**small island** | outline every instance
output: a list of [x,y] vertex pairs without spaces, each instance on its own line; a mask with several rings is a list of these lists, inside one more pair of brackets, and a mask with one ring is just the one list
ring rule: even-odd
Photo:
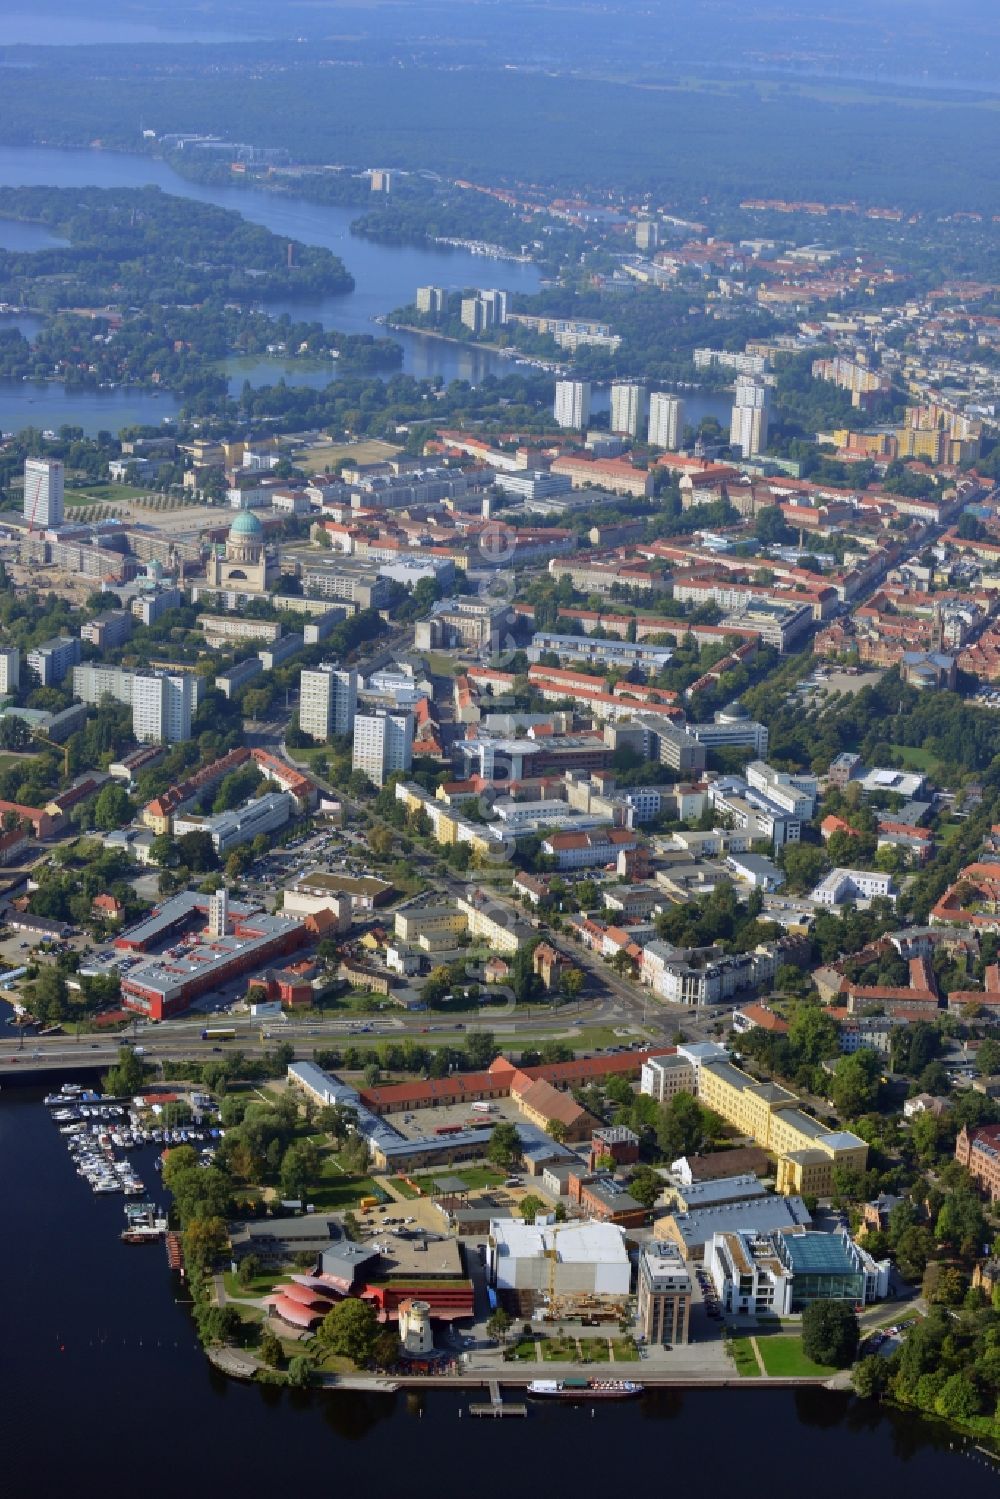
[[324,329],[318,320],[298,320],[286,310],[279,318],[267,312],[267,303],[307,301],[353,291],[354,281],[341,260],[327,249],[288,240],[225,209],[168,195],[157,189],[72,191],[43,186],[0,189],[0,218],[42,225],[63,242],[35,252],[0,250],[0,304],[29,308],[46,322],[32,341],[16,327],[0,330],[0,376],[106,388],[125,385],[174,390],[189,398],[224,396],[228,382],[222,363],[232,356],[330,362],[331,379],[337,370],[365,373],[398,368],[402,355],[392,340]]

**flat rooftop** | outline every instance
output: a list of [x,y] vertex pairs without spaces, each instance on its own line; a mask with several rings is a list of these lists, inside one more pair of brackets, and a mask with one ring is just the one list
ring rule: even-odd
[[217,938],[202,938],[186,943],[182,943],[162,954],[136,966],[123,979],[123,989],[130,990],[136,988],[168,998],[192,980],[215,972],[224,973],[230,964],[242,955],[252,954],[255,949],[264,947],[274,939],[300,928],[302,923],[292,918],[262,913],[249,918],[233,932]]

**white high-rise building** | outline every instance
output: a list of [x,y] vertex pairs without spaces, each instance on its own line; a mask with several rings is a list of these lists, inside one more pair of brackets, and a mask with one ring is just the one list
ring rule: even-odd
[[16,690],[19,685],[20,654],[17,648],[0,649],[0,694],[6,694]]
[[133,732],[138,741],[148,743],[175,743],[190,740],[192,715],[195,696],[195,681],[190,674],[159,673],[134,676],[132,687]]
[[566,429],[584,429],[590,421],[591,384],[585,381],[558,380],[555,387],[554,417],[559,426]]
[[381,786],[392,773],[411,769],[414,729],[413,715],[408,712],[388,712],[380,710],[373,713],[360,713],[355,717],[352,768],[361,770],[375,785]]
[[438,317],[444,312],[446,305],[446,293],[444,289],[436,286],[429,285],[417,288],[416,299],[416,307],[419,312],[431,316]]
[[29,459],[25,461],[23,517],[35,528],[44,529],[61,525],[64,517],[64,465],[58,460]]
[[649,408],[648,443],[653,446],[674,450],[680,446],[684,423],[684,404],[681,399],[668,393],[659,392],[651,394]]
[[509,293],[505,290],[493,288],[494,289],[480,289],[479,298],[492,312],[491,322],[499,327],[506,324],[508,316]]
[[325,664],[315,669],[304,669],[300,676],[300,699],[299,718],[300,728],[318,742],[327,742],[332,735],[344,735],[350,733],[353,727],[357,708],[358,678],[356,671],[337,670],[333,665]]
[[730,444],[733,448],[738,448],[743,458],[760,454],[767,446],[770,394],[769,388],[760,380],[747,376],[739,376],[736,381],[734,402],[731,415]]
[[648,407],[648,396],[645,386],[635,382],[612,383],[610,395],[610,426],[612,432],[638,438],[645,425]]

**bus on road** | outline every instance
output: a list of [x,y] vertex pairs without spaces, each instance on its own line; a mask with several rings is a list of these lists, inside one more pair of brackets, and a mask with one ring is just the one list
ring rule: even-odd
[[226,1041],[235,1039],[237,1033],[235,1027],[207,1027],[201,1031],[201,1039],[204,1041]]

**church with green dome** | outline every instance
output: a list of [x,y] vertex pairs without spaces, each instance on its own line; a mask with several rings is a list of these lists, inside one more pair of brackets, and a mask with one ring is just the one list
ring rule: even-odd
[[223,551],[217,548],[209,558],[206,567],[207,586],[232,591],[242,597],[250,597],[267,593],[279,574],[280,568],[277,554],[270,551],[265,544],[263,526],[258,516],[251,510],[240,510],[236,513]]

